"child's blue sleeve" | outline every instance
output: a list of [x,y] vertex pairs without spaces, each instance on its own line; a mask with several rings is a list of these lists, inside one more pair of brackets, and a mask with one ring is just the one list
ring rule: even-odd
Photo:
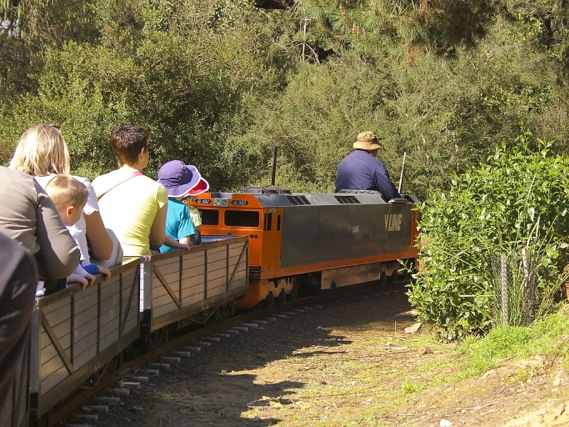
[[96,275],[100,273],[100,271],[99,266],[98,266],[95,264],[86,264],[84,265],[82,264],[83,269],[87,271],[89,274]]

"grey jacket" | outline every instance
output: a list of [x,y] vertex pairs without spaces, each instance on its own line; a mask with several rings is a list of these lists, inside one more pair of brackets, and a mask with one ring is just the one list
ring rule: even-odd
[[79,262],[79,251],[75,242],[67,230],[55,206],[49,197],[32,176],[0,166],[0,232],[17,241],[38,261],[40,272],[44,272],[50,279],[61,279],[71,275]]

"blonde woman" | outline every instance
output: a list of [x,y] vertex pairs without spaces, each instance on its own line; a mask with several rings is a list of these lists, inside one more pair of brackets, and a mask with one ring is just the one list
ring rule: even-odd
[[[47,124],[39,124],[28,129],[22,134],[9,167],[24,172],[35,177],[39,184],[44,188],[54,175],[70,173],[70,161],[68,148],[59,126]],[[113,241],[113,235],[106,229],[99,211],[99,207],[96,194],[87,178],[75,176],[73,177],[85,185],[89,191],[89,196],[80,219],[74,226],[70,228],[70,232],[76,241],[80,242],[81,261],[90,264],[89,246],[93,257],[100,260],[96,263],[108,267],[122,263],[122,253],[118,241]]]

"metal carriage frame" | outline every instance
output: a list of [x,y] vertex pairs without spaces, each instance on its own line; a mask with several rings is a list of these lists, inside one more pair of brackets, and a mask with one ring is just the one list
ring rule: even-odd
[[[151,309],[150,333],[208,309],[224,305],[246,294],[248,285],[248,237],[221,236],[205,237],[204,243],[188,250],[135,259],[112,269],[112,277],[104,282],[100,276],[93,285],[84,290],[76,285],[36,300],[32,319],[29,356],[22,364],[29,367],[29,417],[24,413],[18,426],[48,418],[51,410],[93,375],[112,363],[123,351],[142,336],[141,311],[147,304]],[[22,386],[26,393],[28,387]]]

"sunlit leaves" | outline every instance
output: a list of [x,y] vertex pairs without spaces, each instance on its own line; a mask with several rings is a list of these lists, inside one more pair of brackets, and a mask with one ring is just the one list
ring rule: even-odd
[[[502,147],[492,156],[487,164],[452,180],[452,185],[446,195],[434,195],[422,205],[420,272],[410,291],[410,299],[417,309],[422,320],[433,322],[444,336],[456,338],[475,333],[485,332],[500,319],[501,304],[499,287],[503,284],[501,259],[507,259],[507,285],[511,294],[509,303],[510,323],[523,324],[551,306],[554,291],[559,288],[568,258],[566,237],[569,233],[569,222],[564,214],[569,194],[569,161],[563,156],[542,156],[550,144],[533,138],[531,134],[526,133],[518,138],[517,149],[512,150]],[[532,144],[537,146],[536,150],[527,149]],[[472,305],[473,297],[477,304]]]

